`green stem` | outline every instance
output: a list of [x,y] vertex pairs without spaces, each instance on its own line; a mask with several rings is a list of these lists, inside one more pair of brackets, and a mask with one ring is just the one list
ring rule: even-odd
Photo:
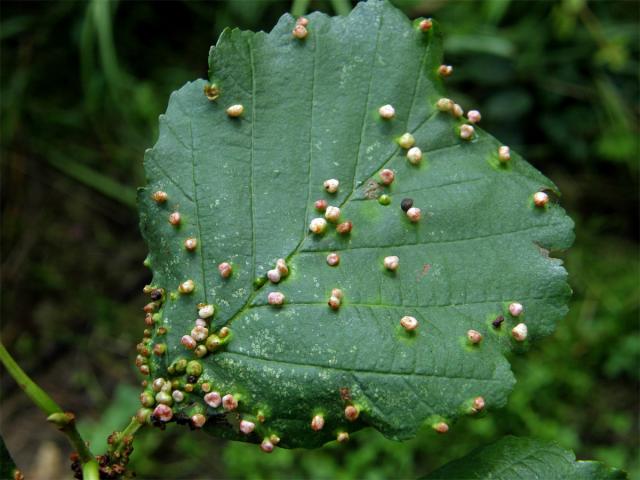
[[292,8],[291,9],[291,13],[294,17],[298,17],[303,15],[305,14],[307,9],[310,2],[310,0],[293,0]]
[[91,461],[83,464],[82,470],[83,474],[83,480],[100,480],[99,466],[96,460]]
[[0,359],[9,373],[32,401],[48,416],[54,413],[64,412],[49,395],[30,379],[28,376],[20,367],[11,356],[2,343],[0,343]]
[[137,430],[143,426],[143,424],[139,422],[135,416],[133,416],[129,424],[127,426],[122,432],[123,439],[126,436],[130,435],[134,435],[137,431]]
[[351,10],[351,4],[349,0],[331,0],[332,6],[336,14],[341,16],[345,16],[349,14]]
[[[98,466],[93,455],[80,435],[76,428],[73,414],[65,413],[48,394],[35,383],[20,367],[11,356],[2,343],[0,341],[0,360],[10,374],[26,394],[36,405],[41,410],[47,415],[48,420],[56,425],[67,437],[72,446],[76,449],[83,465],[83,472],[87,469],[87,475],[84,480],[98,480]],[[95,470],[95,475],[92,474],[93,470]]]
[[118,455],[125,446],[124,439],[129,436],[133,437],[138,430],[144,425],[139,422],[135,416],[132,417],[130,422],[120,434],[116,443],[111,447],[113,452]]

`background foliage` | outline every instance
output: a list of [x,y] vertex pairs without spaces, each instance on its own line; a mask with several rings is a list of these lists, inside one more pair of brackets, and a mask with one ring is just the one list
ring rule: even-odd
[[[518,383],[507,407],[480,420],[461,420],[446,437],[425,431],[409,442],[392,443],[370,429],[355,435],[347,447],[331,445],[318,451],[277,451],[268,457],[251,445],[225,442],[170,426],[165,433],[145,432],[137,443],[132,465],[141,477],[177,478],[211,476],[241,478],[413,478],[506,433],[556,441],[576,451],[578,458],[595,458],[629,470],[633,478],[639,478],[638,447],[640,361],[638,227],[639,10],[634,2],[566,0],[555,2],[394,1],[411,16],[435,16],[444,27],[446,59],[456,70],[448,81],[452,96],[466,109],[478,107],[483,114],[482,127],[519,151],[562,188],[564,206],[576,221],[577,241],[565,259],[575,293],[569,315],[554,335],[525,356],[511,359]],[[291,4],[284,2],[90,2],[5,3],[0,8],[1,73],[0,124],[2,180],[2,337],[19,362],[64,406],[86,419],[83,428],[97,448],[112,429],[121,427],[138,405],[134,345],[142,330],[143,287],[150,274],[140,265],[146,253],[138,228],[134,205],[135,187],[142,184],[142,153],[157,137],[157,115],[164,111],[169,93],[192,78],[206,78],[207,50],[226,25],[268,30]],[[68,472],[65,443],[17,389],[9,377],[2,378],[1,432],[16,462],[31,471]],[[329,2],[311,2],[311,8],[331,11]]]

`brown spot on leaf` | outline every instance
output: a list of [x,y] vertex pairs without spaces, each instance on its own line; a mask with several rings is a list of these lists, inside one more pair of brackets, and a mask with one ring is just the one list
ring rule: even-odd
[[340,395],[342,400],[345,401],[349,401],[351,400],[351,396],[349,388],[345,387],[341,387],[343,388],[340,388]]
[[377,182],[371,179],[367,183],[364,192],[365,197],[369,199],[374,199],[378,197],[383,187]]
[[540,254],[545,258],[550,258],[550,250],[543,247],[543,246],[536,242],[534,242],[534,243],[539,250]]
[[431,264],[424,264],[421,270],[418,274],[417,279],[418,282],[421,281],[424,276],[427,275],[431,268]]

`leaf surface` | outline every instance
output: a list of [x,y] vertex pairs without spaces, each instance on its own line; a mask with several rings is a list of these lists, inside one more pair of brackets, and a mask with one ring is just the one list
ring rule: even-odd
[[[166,289],[148,345],[166,344],[166,354],[148,358],[152,378],[175,378],[178,390],[194,384],[184,401],[172,407],[178,419],[202,411],[210,418],[204,428],[231,438],[255,441],[275,433],[285,447],[313,447],[369,424],[395,440],[411,437],[422,424],[433,425],[469,413],[472,400],[482,395],[488,408],[502,407],[515,381],[504,355],[549,333],[564,314],[570,291],[561,262],[548,256],[548,251],[567,248],[573,240],[572,222],[554,200],[545,209],[533,206],[532,194],[545,189],[555,198],[556,186],[515,153],[506,167],[497,162],[498,141],[478,128],[472,142],[459,138],[461,120],[434,108],[445,92],[437,70],[443,58],[438,23],[426,34],[389,3],[374,0],[359,4],[349,16],[331,18],[319,13],[310,14],[307,39],[292,38],[295,19],[285,14],[270,33],[226,30],[210,53],[210,79],[221,87],[219,99],[210,102],[203,94],[206,81],[191,82],[172,94],[166,114],[161,116],[159,141],[144,157],[148,185],[139,191],[141,229],[147,242],[154,286]],[[224,347],[198,360],[205,369],[196,382],[172,368],[179,359],[194,360],[194,353],[181,345],[181,337],[192,331],[200,303],[216,305],[209,334],[226,325],[232,333]],[[345,236],[331,223],[323,236],[308,232],[317,198],[341,209],[340,221],[351,220],[354,230]],[[238,409],[230,413],[203,404],[202,382],[239,399]],[[425,157],[419,166],[410,165],[396,139],[406,131],[413,134]],[[264,280],[279,258],[286,258],[291,274],[276,285]],[[400,207],[402,198],[411,198],[423,217],[412,224]],[[511,329],[523,320],[530,332],[525,344],[512,340]],[[331,310],[326,303],[334,287],[345,293],[339,311]],[[419,320],[417,332],[407,333],[398,323],[406,314]],[[277,290],[287,298],[280,309],[267,304],[267,295]],[[240,417],[258,424],[251,436],[237,432]],[[396,171],[391,186],[380,185],[378,173],[384,167]],[[507,313],[512,301],[523,303],[526,313],[518,320]],[[398,255],[401,265],[395,273],[384,269],[383,258]],[[380,119],[378,107],[392,103],[397,115],[391,120]],[[481,345],[472,346],[465,338],[470,328],[484,335]],[[343,410],[351,404],[361,411],[356,422],[346,421]],[[335,195],[324,191],[323,182],[331,177],[341,181]],[[230,118],[224,110],[235,103],[245,107],[241,118]],[[326,421],[321,432],[310,429],[311,418],[320,413]],[[221,278],[217,265],[229,261],[234,269],[230,278]],[[196,286],[191,294],[179,294],[177,286],[190,278]],[[331,252],[340,253],[340,266],[329,267],[325,258]],[[155,191],[166,191],[169,200],[158,204],[152,198]],[[167,221],[172,211],[182,214],[178,228]],[[186,251],[184,240],[197,238],[196,251]],[[383,206],[377,199],[382,193],[392,196],[391,205]],[[491,325],[500,314],[506,319],[500,328]]]
[[599,462],[589,461],[576,461],[574,453],[564,449],[553,443],[547,443],[527,438],[506,437],[493,444],[476,449],[466,456],[451,462],[423,478],[423,480],[471,479],[518,480],[540,479],[551,480],[605,480],[624,479],[628,476],[621,470],[610,468]]

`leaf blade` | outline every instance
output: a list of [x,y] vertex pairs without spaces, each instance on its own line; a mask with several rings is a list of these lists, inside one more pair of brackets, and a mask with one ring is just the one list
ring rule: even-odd
[[[211,416],[221,411],[205,407],[199,387],[204,378],[222,393],[234,393],[240,400],[240,416],[254,420],[263,412],[267,418],[248,439],[237,431],[238,416],[227,416],[227,422],[209,422],[205,428],[226,436],[253,441],[275,432],[286,446],[317,446],[335,437],[336,433],[373,425],[389,437],[401,439],[413,435],[418,428],[469,413],[469,402],[481,395],[491,409],[503,405],[515,381],[503,353],[520,348],[507,333],[517,321],[507,315],[510,301],[523,301],[532,340],[547,334],[565,313],[569,290],[561,263],[541,253],[570,246],[573,223],[556,203],[543,210],[532,207],[531,194],[540,189],[558,191],[554,185],[516,154],[508,168],[496,166],[497,141],[477,128],[477,139],[465,143],[456,134],[460,122],[433,107],[444,91],[436,72],[442,57],[438,26],[426,37],[389,3],[372,1],[359,4],[348,17],[330,18],[318,13],[309,15],[309,37],[302,42],[291,37],[294,19],[285,15],[270,34],[226,30],[210,53],[210,73],[223,92],[213,104],[202,95],[203,81],[192,82],[173,94],[156,144],[144,160],[149,183],[140,193],[142,231],[149,245],[155,284],[168,290],[158,321],[168,332],[154,331],[152,343],[167,343],[167,355],[149,360],[153,376],[182,377],[166,371],[178,359],[194,359],[179,340],[192,329],[199,302],[217,304],[210,331],[229,325],[234,336],[223,349],[200,360],[205,369],[186,407],[175,405],[176,412],[189,415],[199,409]],[[316,198],[325,198],[355,224],[350,236],[339,235],[332,229],[322,237],[306,233]],[[406,131],[412,132],[427,158],[418,168],[409,164],[394,139]],[[279,258],[286,258],[292,273],[278,285],[253,285]],[[410,223],[398,206],[402,196],[411,196],[427,217],[417,224]],[[397,323],[403,315],[414,315],[422,323],[416,335],[409,335]],[[382,167],[395,169],[396,181],[388,188],[376,184],[375,175]],[[345,291],[344,303],[336,313],[325,305],[332,288]],[[400,255],[401,267],[395,274],[385,271],[381,262],[385,255]],[[267,293],[280,290],[288,300],[281,310],[267,305]],[[398,115],[391,121],[380,120],[376,108],[391,101]],[[341,180],[341,189],[333,196],[323,191],[322,181],[335,176]],[[471,327],[485,335],[481,347],[471,347],[464,338]],[[346,422],[342,410],[352,402],[362,410],[355,423]],[[178,229],[166,223],[166,214],[179,207],[184,221]],[[229,260],[235,268],[230,279],[221,280],[215,266]],[[191,296],[176,293],[177,285],[190,277],[197,286]],[[223,109],[238,102],[246,109],[240,119],[229,119]],[[311,417],[319,412],[326,418],[322,432],[310,430]],[[158,188],[170,193],[166,204],[154,204],[150,194]],[[199,248],[187,253],[181,243],[188,235],[198,237]],[[340,267],[330,268],[325,260],[328,251],[341,253]],[[392,205],[382,207],[376,199],[383,192],[393,195]],[[508,317],[499,331],[490,323],[500,314]]]

